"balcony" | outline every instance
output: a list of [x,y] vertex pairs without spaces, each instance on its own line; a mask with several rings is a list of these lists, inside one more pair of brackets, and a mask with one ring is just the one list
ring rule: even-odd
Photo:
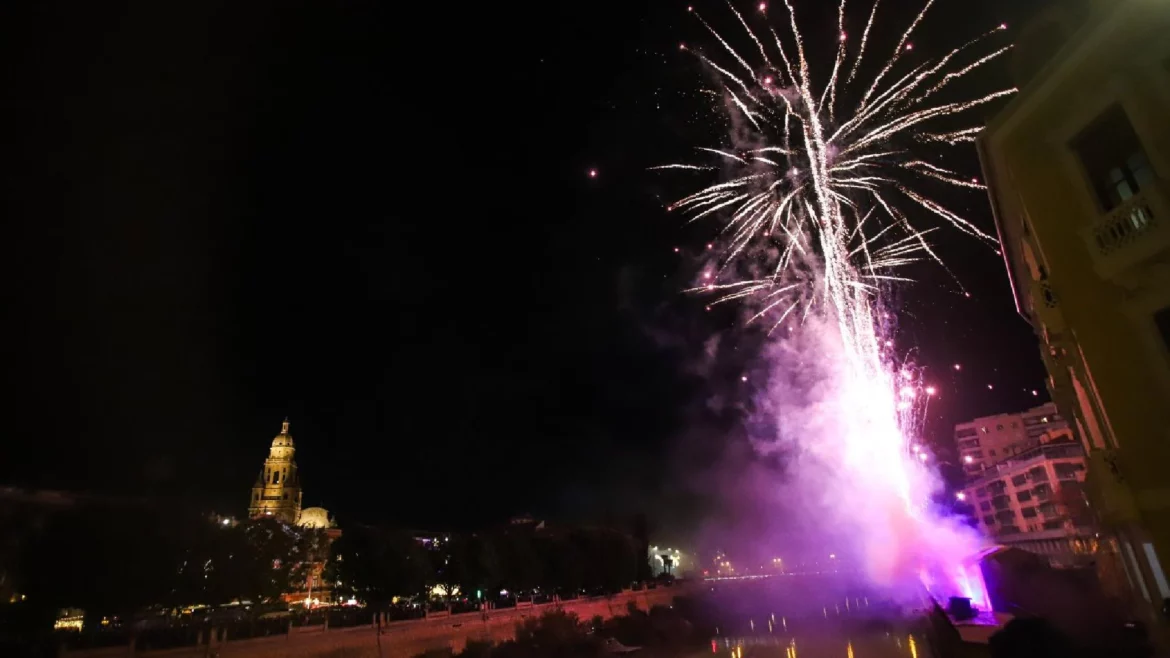
[[[1166,186],[1161,180],[1122,202],[1119,206],[1100,216],[1090,225],[1081,229],[1080,233],[1091,255],[1095,269],[1102,278],[1113,280],[1124,280],[1126,272],[1150,259],[1161,252],[1170,249],[1170,205],[1167,201]],[[1036,301],[1037,306],[1043,305],[1043,296]]]

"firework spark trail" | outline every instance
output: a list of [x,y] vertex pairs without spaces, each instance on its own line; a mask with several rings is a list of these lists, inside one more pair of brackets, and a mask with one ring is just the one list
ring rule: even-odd
[[[1005,27],[996,28],[939,57],[898,72],[912,47],[909,40],[936,0],[927,0],[862,92],[852,115],[837,117],[835,109],[859,76],[879,7],[874,1],[852,65],[845,23],[845,0],[838,0],[837,47],[824,87],[815,90],[807,50],[791,0],[784,0],[788,29],[767,28],[774,44],[765,45],[741,12],[730,9],[758,51],[762,65],[754,66],[700,16],[699,20],[746,75],[735,74],[706,54],[694,53],[722,83],[725,106],[733,125],[755,128],[752,146],[699,149],[718,158],[729,177],[671,204],[694,220],[720,216],[727,245],[720,265],[703,276],[709,280],[691,291],[717,295],[716,302],[757,299],[760,305],[748,322],[777,315],[772,331],[800,312],[800,324],[811,322],[821,336],[832,336],[831,357],[835,399],[825,401],[842,406],[842,421],[824,434],[836,436],[843,477],[862,484],[871,515],[884,519],[885,526],[866,528],[895,549],[873,544],[867,547],[871,575],[887,580],[917,573],[946,548],[971,547],[972,540],[924,510],[932,479],[917,460],[908,458],[913,423],[884,349],[875,307],[882,286],[910,279],[890,272],[926,257],[946,267],[925,238],[939,226],[917,229],[910,220],[912,210],[978,238],[993,240],[976,225],[935,200],[918,184],[929,181],[959,188],[984,189],[981,184],[911,153],[921,144],[952,145],[974,140],[979,128],[937,131],[931,125],[1015,92],[1009,89],[958,102],[928,103],[937,92],[1008,50],[1003,47],[960,67],[951,65],[967,50]],[[770,271],[771,275],[721,283],[717,279],[744,271]],[[713,166],[679,163],[657,169],[710,170]],[[911,211],[901,209],[897,201],[908,202]]]

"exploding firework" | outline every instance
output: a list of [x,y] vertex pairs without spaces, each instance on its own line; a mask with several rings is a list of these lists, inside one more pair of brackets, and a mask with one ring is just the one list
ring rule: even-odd
[[[731,146],[699,148],[701,161],[662,165],[653,169],[720,172],[718,180],[668,207],[695,221],[710,218],[721,222],[724,251],[695,291],[717,295],[713,303],[752,299],[755,312],[748,321],[765,320],[771,329],[815,326],[818,357],[830,355],[833,404],[848,419],[833,426],[840,460],[837,476],[863,482],[864,494],[873,500],[870,517],[881,517],[880,541],[896,540],[902,548],[869,551],[870,571],[888,581],[925,569],[946,573],[947,565],[928,563],[958,533],[925,509],[930,487],[921,452],[916,459],[909,450],[912,418],[915,397],[916,389],[895,380],[875,310],[883,286],[908,279],[897,270],[924,258],[946,267],[928,240],[930,233],[945,226],[993,243],[994,239],[925,190],[939,185],[972,190],[983,189],[978,181],[935,163],[938,149],[973,142],[980,128],[954,125],[965,112],[1015,92],[1007,89],[959,101],[939,101],[939,91],[1007,51],[1008,47],[978,49],[1005,27],[1001,25],[933,60],[919,61],[910,40],[935,0],[929,0],[901,34],[885,60],[871,58],[879,0],[875,0],[856,43],[846,29],[846,4],[840,0],[831,64],[817,84],[792,2],[785,0],[779,30],[769,25],[764,5],[747,17],[731,7],[752,48],[746,57],[696,12],[691,12],[714,37],[719,47],[713,54],[688,46],[716,79],[732,129]],[[832,334],[832,349],[826,350],[822,334]]]

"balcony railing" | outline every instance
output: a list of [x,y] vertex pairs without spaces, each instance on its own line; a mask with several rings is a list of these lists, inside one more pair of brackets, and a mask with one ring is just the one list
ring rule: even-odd
[[1158,184],[1146,186],[1138,194],[1131,197],[1080,231],[1093,259],[1095,268],[1102,277],[1109,279],[1117,278],[1130,268],[1170,248],[1170,206],[1167,202],[1164,184],[1160,180]]

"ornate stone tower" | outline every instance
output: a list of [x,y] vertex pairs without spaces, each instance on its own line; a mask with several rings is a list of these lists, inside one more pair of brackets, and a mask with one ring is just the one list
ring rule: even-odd
[[294,457],[295,450],[292,437],[289,433],[289,422],[287,417],[282,425],[281,433],[273,439],[269,455],[253,488],[249,512],[251,518],[270,516],[290,524],[298,521],[302,503],[302,493]]

